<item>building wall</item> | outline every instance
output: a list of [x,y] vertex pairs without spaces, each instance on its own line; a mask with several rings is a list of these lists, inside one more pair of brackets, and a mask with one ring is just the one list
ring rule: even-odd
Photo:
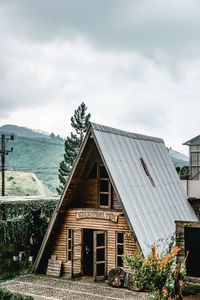
[[181,180],[181,183],[184,190],[189,198],[200,198],[200,184],[199,180]]
[[[64,267],[64,274],[71,274],[71,261],[67,262],[67,228],[76,230],[84,228],[87,229],[102,230],[107,232],[107,270],[109,270],[116,267],[116,232],[125,232],[124,253],[130,254],[137,249],[137,245],[135,239],[130,231],[127,220],[123,213],[118,212],[112,214],[118,215],[118,222],[114,223],[108,220],[104,220],[90,219],[77,219],[77,213],[83,211],[94,212],[97,210],[93,210],[87,209],[88,210],[74,209],[69,209],[63,216],[62,227],[57,228],[56,233],[56,239],[53,245],[51,255],[56,255],[57,259],[62,260]],[[111,213],[110,210],[106,212]],[[81,266],[77,266],[78,269]],[[81,241],[75,241],[78,242],[83,242]]]
[[[79,191],[74,197],[74,201],[72,201],[71,207],[75,207],[94,208],[99,208],[98,189],[98,179],[85,179],[81,186],[79,187]],[[113,188],[112,190],[111,209],[117,210],[121,210],[121,204],[119,198]]]

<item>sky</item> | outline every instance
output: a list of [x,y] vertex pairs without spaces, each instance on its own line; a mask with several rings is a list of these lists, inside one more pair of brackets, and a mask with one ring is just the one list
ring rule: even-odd
[[194,0],[10,0],[0,0],[0,126],[7,124],[13,124],[55,133],[65,137],[71,132],[70,118],[80,103],[85,102],[92,117],[91,121],[129,131],[163,138],[166,145],[184,153],[187,148],[182,143],[200,134],[199,126],[200,96],[200,0]]

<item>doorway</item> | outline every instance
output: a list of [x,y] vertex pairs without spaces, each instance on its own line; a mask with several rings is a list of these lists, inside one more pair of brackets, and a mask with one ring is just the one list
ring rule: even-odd
[[94,275],[93,275],[95,280],[102,279],[104,279],[106,275],[106,233],[105,231],[94,231],[93,235],[94,245],[94,265]]
[[91,229],[83,229],[83,275],[86,276],[93,276],[95,280],[101,279],[105,278],[107,270],[106,265],[106,232],[104,231],[99,231]]
[[189,254],[187,259],[186,262],[187,276],[198,277],[200,277],[200,270],[199,266],[200,256],[200,228],[185,227],[185,233],[184,231],[185,237],[185,250],[186,252],[189,251]]
[[93,256],[94,252],[93,241],[93,230],[91,229],[84,229],[83,232],[83,276],[93,276]]

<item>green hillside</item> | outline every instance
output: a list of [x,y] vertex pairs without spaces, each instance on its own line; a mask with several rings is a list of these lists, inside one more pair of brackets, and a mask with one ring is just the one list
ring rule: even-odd
[[3,132],[12,133],[16,134],[16,129],[18,133],[15,137],[14,141],[10,141],[6,144],[6,148],[9,149],[13,146],[13,152],[9,153],[6,157],[6,169],[9,170],[22,171],[26,171],[35,173],[42,182],[47,185],[50,190],[54,193],[56,193],[56,188],[58,185],[58,169],[60,161],[63,159],[64,149],[64,140],[55,137],[51,137],[47,135],[42,134],[44,137],[41,138],[41,133],[34,132],[34,139],[32,136],[33,130],[25,128],[26,132],[26,137],[22,136],[18,136],[24,134],[24,129],[17,126],[13,126],[9,125],[9,129],[7,132],[4,127],[6,126],[0,127],[0,134]]
[[0,127],[0,131],[2,132],[11,133],[15,135],[20,136],[32,138],[47,138],[50,136],[45,133],[40,131],[35,130],[20,126],[7,124]]

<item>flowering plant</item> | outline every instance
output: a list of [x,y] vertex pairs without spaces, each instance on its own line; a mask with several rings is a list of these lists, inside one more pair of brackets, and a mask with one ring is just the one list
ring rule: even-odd
[[181,251],[180,247],[170,245],[167,251],[164,251],[159,254],[157,245],[152,245],[150,254],[145,259],[139,251],[135,251],[131,256],[125,255],[124,258],[125,263],[130,267],[132,271],[131,278],[131,282],[132,288],[140,290],[150,290],[150,299],[159,300],[161,299],[164,300],[170,299],[177,294],[180,295],[180,288],[178,288],[182,279],[185,274],[185,261],[181,264],[176,264],[176,256]]

